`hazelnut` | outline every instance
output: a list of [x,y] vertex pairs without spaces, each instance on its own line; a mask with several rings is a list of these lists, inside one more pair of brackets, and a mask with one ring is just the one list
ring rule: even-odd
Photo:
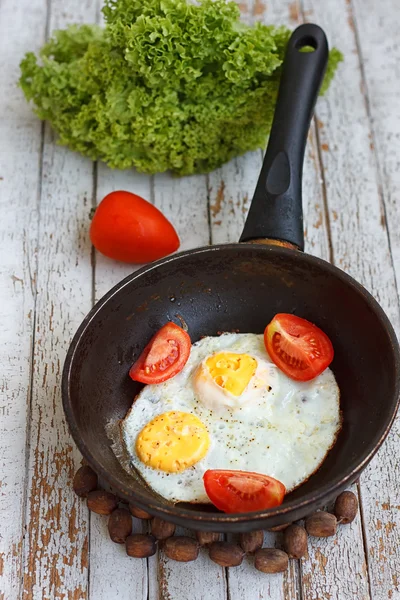
[[284,547],[290,558],[298,559],[302,557],[307,553],[307,549],[308,545],[307,543],[308,539],[306,530],[302,527],[293,523],[292,525],[285,529],[283,536],[283,543]]
[[199,545],[196,539],[184,536],[169,537],[164,543],[163,549],[166,556],[173,560],[181,562],[189,562],[194,560],[198,557],[199,551]]
[[260,529],[256,531],[248,532],[240,534],[239,543],[241,547],[246,553],[253,554],[254,552],[262,547],[264,539],[264,533]]
[[135,506],[131,503],[129,503],[129,508],[131,515],[137,518],[146,520],[151,519],[153,519],[151,515],[145,511]]
[[289,558],[285,551],[273,548],[264,548],[256,551],[255,556],[255,568],[260,571],[264,573],[278,573],[286,571],[288,567]]
[[309,535],[317,537],[327,537],[335,535],[337,530],[337,520],[335,515],[329,513],[324,511],[318,511],[312,515],[307,518],[305,522],[305,527]]
[[165,521],[155,516],[151,523],[151,531],[154,537],[159,540],[163,540],[168,538],[174,535],[175,529],[176,528],[175,524]]
[[111,514],[118,504],[118,500],[116,496],[109,492],[101,490],[96,490],[89,493],[87,497],[87,505],[90,510],[98,514],[105,515]]
[[83,497],[87,497],[88,494],[96,489],[98,484],[98,479],[97,475],[90,466],[86,465],[80,467],[76,473],[73,480],[73,487],[74,491],[78,496]]
[[144,558],[152,556],[156,553],[157,546],[157,542],[155,538],[151,535],[147,534],[134,534],[126,537],[126,551],[129,556],[137,558]]
[[242,562],[244,554],[243,550],[236,544],[228,542],[222,541],[224,542],[218,541],[220,542],[214,542],[209,545],[209,555],[211,560],[219,565],[224,567],[228,567],[239,566]]
[[108,529],[110,537],[113,542],[121,544],[125,543],[126,538],[132,533],[132,519],[131,515],[127,509],[123,508],[118,508],[111,513],[108,522]]
[[206,546],[212,543],[213,542],[220,541],[221,539],[221,534],[216,532],[196,531],[196,536],[198,541],[201,546]]
[[356,516],[358,509],[358,501],[356,496],[353,492],[349,491],[343,491],[337,498],[335,502],[334,508],[334,512],[339,522],[343,524],[348,524],[352,522]]

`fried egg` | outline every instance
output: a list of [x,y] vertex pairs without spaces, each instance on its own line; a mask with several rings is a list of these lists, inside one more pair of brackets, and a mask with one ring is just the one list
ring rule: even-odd
[[332,371],[328,369],[312,381],[302,382],[291,380],[276,367],[266,352],[262,335],[227,333],[217,337],[205,337],[192,346],[189,359],[181,372],[164,383],[145,386],[136,398],[130,410],[120,426],[121,437],[129,463],[129,467],[137,470],[152,489],[166,499],[173,502],[210,503],[203,485],[203,474],[208,469],[232,469],[262,473],[278,479],[290,491],[306,480],[317,470],[335,441],[341,426],[339,390]]

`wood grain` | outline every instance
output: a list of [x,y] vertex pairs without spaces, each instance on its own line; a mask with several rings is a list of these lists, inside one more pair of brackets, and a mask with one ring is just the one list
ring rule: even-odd
[[72,478],[81,458],[69,435],[62,410],[60,394],[60,382],[62,366],[69,342],[76,328],[90,307],[91,297],[91,279],[90,248],[87,238],[87,221],[89,212],[92,181],[92,165],[66,150],[55,146],[51,134],[46,132],[44,151],[43,180],[41,207],[41,231],[38,252],[39,267],[37,284],[38,292],[32,399],[29,468],[28,477],[29,487],[24,582],[24,599],[48,598],[61,599],[69,594],[71,598],[85,598],[87,583],[87,510],[85,504],[72,493]]
[[[107,518],[92,513],[90,523],[90,559],[89,598],[96,600],[109,600],[115,598],[119,600],[148,600],[148,572],[146,559],[135,559],[128,556],[125,550],[125,545],[114,544],[110,539],[107,526]],[[137,519],[133,519],[133,533],[142,533],[143,529],[142,522]]]
[[[347,1],[327,0],[323,3],[312,0],[305,0],[304,5],[310,16],[326,29],[329,39],[344,52],[345,62],[340,66],[337,78],[328,95],[320,103],[318,111],[323,164],[325,173],[327,198],[335,263],[359,280],[380,302],[397,330],[399,325],[398,300],[380,189],[379,175],[368,114],[368,105],[356,37],[351,5]],[[383,448],[361,477],[360,486],[365,533],[369,548],[368,557],[371,598],[377,599],[393,597],[399,593],[397,575],[400,555],[395,532],[400,522],[395,481],[399,479],[398,450],[398,421]],[[367,576],[365,572],[364,556],[358,524],[354,524],[353,531],[346,530],[346,537],[341,535],[337,562],[330,552],[326,570],[326,592],[338,598],[353,598],[355,592],[360,599],[369,597]],[[340,568],[341,580],[345,571],[347,584],[339,593],[337,589],[338,582],[332,573]],[[317,581],[313,578],[313,586],[308,593],[310,598],[317,597],[323,588],[314,586]],[[385,113],[385,118],[390,120],[390,110]],[[386,513],[382,505],[390,507]],[[364,5],[361,13],[369,10]],[[372,21],[378,21],[376,12]]]
[[[41,146],[41,127],[15,86],[19,61],[26,50],[37,50],[45,38],[47,6],[52,30],[71,22],[94,22],[99,16],[98,0],[60,2],[40,0],[0,3],[0,50],[3,60],[0,133],[0,202],[2,213],[0,224],[1,285],[0,290],[0,465],[0,509],[3,524],[0,537],[0,600],[62,599],[183,600],[189,596],[194,600],[253,600],[266,597],[276,600],[400,599],[398,530],[400,523],[398,440],[400,432],[398,419],[382,450],[361,478],[359,486],[362,513],[351,526],[343,526],[334,540],[310,540],[310,553],[300,564],[293,560],[287,575],[266,576],[254,570],[250,557],[239,568],[224,570],[210,562],[205,550],[196,562],[185,565],[167,559],[162,553],[146,561],[131,559],[107,537],[106,518],[88,515],[84,502],[73,497],[70,480],[81,459],[67,431],[61,407],[59,389],[61,366],[72,334],[94,301],[139,266],[118,264],[92,252],[87,233],[91,207],[112,189],[128,189],[154,202],[176,226],[184,249],[213,242],[238,241],[262,161],[262,151],[252,152],[205,176],[176,179],[164,174],[152,178],[129,171],[112,171],[100,164],[94,171],[92,163],[56,145],[48,127]],[[400,12],[395,0],[307,0],[303,2],[249,0],[239,3],[243,20],[295,25],[305,18],[323,25],[330,40],[345,53],[345,59],[326,97],[318,101],[318,121],[312,128],[306,152],[303,187],[306,245],[309,252],[333,261],[358,279],[379,299],[400,334],[395,273],[400,276],[399,190],[400,186],[398,141],[400,136],[399,97],[399,43]],[[265,545],[280,544],[280,535],[266,534]],[[31,356],[33,333],[35,337],[33,360]]]
[[[201,549],[198,557],[195,561],[187,563],[176,562],[166,557],[162,550],[159,551],[158,556],[149,561],[149,573],[150,579],[149,600],[183,600],[187,598],[198,600],[222,600],[226,598],[226,587],[225,570],[214,563],[208,558],[208,553],[205,549]],[[193,537],[194,533],[182,528],[177,528],[176,535],[186,535]]]
[[26,484],[25,473],[26,451],[26,432],[29,425],[29,409],[31,354],[35,309],[36,250],[38,230],[38,216],[37,203],[40,187],[40,174],[42,126],[31,112],[16,84],[19,74],[19,62],[26,51],[38,48],[45,38],[47,5],[43,0],[33,0],[27,7],[8,0],[0,4],[0,56],[7,59],[2,61],[0,108],[0,258],[0,461],[0,599],[13,600],[19,597],[22,572],[21,566]]
[[[87,227],[92,195],[92,163],[69,151],[55,145],[54,136],[46,125],[44,150],[40,212],[40,231],[38,251],[37,310],[32,391],[32,406],[28,479],[27,532],[25,546],[24,583],[23,599],[83,599],[87,597],[88,570],[88,512],[84,502],[73,495],[72,478],[81,458],[69,435],[61,406],[60,387],[62,364],[72,335],[91,305],[92,273]],[[63,27],[69,22],[94,21],[96,2],[69,1],[67,10],[55,1],[50,6],[50,30]]]
[[[302,579],[302,597],[306,600],[329,600],[333,599],[342,600],[366,600],[370,598],[368,586],[368,575],[364,552],[360,513],[351,525],[342,525],[338,527],[338,532],[334,538],[309,538],[309,554],[301,561]],[[352,491],[357,494],[356,486],[352,486]]]
[[[362,3],[354,1],[354,13],[349,15],[350,22],[353,26],[360,58],[360,86],[365,95],[365,108],[370,128],[370,146],[375,152],[375,162],[378,194],[380,198],[380,219],[375,218],[375,228],[379,233],[384,245],[385,261],[382,267],[377,256],[375,259],[378,275],[374,283],[374,291],[391,320],[399,337],[400,329],[394,270],[398,283],[400,274],[400,237],[398,225],[400,216],[399,202],[400,184],[400,156],[399,151],[400,129],[399,99],[400,87],[400,50],[399,41],[400,13],[398,4],[387,0],[377,3],[369,1]],[[400,422],[399,415],[382,450],[361,477],[361,493],[368,551],[369,570],[371,582],[371,593],[375,599],[400,598],[400,579],[399,575],[400,559],[399,539],[400,519],[400,465],[399,458]]]

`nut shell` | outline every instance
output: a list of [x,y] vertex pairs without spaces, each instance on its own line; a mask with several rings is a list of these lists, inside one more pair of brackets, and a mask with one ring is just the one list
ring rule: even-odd
[[206,546],[212,543],[212,542],[216,542],[221,540],[221,534],[216,532],[196,531],[196,536],[198,541],[201,546]]
[[264,531],[260,530],[249,532],[241,533],[239,539],[239,543],[244,552],[251,554],[255,552],[263,546],[264,538]]
[[151,519],[153,518],[150,514],[143,510],[130,503],[129,504],[129,510],[132,516],[133,516],[137,518],[146,520]]
[[111,513],[108,522],[108,529],[110,537],[113,542],[121,544],[125,543],[126,538],[132,533],[132,519],[131,515],[127,509],[123,508],[118,508]]
[[264,573],[278,573],[286,571],[288,567],[289,558],[286,552],[273,548],[264,548],[256,551],[254,564],[256,569]]
[[167,557],[173,560],[181,562],[189,562],[194,560],[198,557],[199,551],[199,545],[198,541],[192,538],[184,536],[169,537],[164,543],[163,550]]
[[78,496],[83,497],[87,497],[88,494],[96,489],[98,484],[98,476],[89,465],[85,465],[80,467],[76,473],[73,480],[73,487],[74,491]]
[[334,512],[339,522],[343,524],[348,524],[352,522],[356,516],[358,511],[358,500],[356,496],[353,492],[349,491],[344,491],[336,499],[334,508]]
[[336,516],[332,514],[324,511],[318,511],[312,515],[307,518],[305,522],[305,527],[309,535],[317,537],[327,537],[335,535],[337,530],[337,521]]
[[116,508],[118,504],[118,498],[113,494],[109,492],[102,490],[96,490],[89,493],[87,497],[87,505],[90,510],[98,514],[105,515],[110,515]]
[[129,556],[136,558],[144,558],[152,556],[156,553],[157,547],[157,542],[154,536],[147,534],[134,534],[127,537],[126,542],[126,551]]
[[286,551],[289,557],[292,558],[298,559],[302,557],[307,553],[308,543],[308,537],[305,528],[295,524],[293,524],[286,528],[283,534],[283,544]]
[[209,545],[209,556],[212,561],[224,567],[228,567],[239,566],[242,562],[245,553],[239,545],[223,541],[218,542],[214,542]]
[[173,536],[176,528],[175,524],[165,521],[155,516],[151,523],[151,531],[154,537],[159,540],[163,540]]

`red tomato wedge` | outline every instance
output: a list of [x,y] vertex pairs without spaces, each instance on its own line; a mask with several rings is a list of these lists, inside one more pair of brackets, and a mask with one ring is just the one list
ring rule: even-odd
[[280,313],[275,316],[266,328],[264,334],[264,340],[267,351],[274,363],[290,378],[300,381],[308,381],[318,376],[330,365],[334,356],[333,346],[327,335],[315,325],[304,319],[290,314]]
[[215,506],[219,509],[227,513],[238,513],[262,510],[276,507],[282,504],[286,491],[285,486],[279,481],[269,476],[257,473],[232,470],[207,470],[204,474],[203,479],[207,495]]
[[172,322],[168,322],[156,333],[147,345],[138,359],[132,366],[129,372],[130,376],[133,380],[148,384],[154,384],[161,383],[171,378],[182,370],[189,357],[191,346],[190,336],[180,327]]

